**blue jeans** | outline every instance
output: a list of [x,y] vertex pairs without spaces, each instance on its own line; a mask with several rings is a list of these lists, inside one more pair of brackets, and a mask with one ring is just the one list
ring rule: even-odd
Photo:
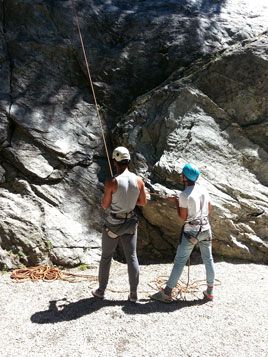
[[[190,240],[185,237],[185,233],[183,233],[181,244],[178,246],[176,254],[172,271],[166,285],[171,289],[175,287],[182,273],[184,267],[195,245]],[[212,253],[211,233],[210,229],[200,233],[197,238],[203,262],[205,264],[206,274],[206,278],[208,286],[213,286],[215,277],[214,264]],[[195,237],[196,233],[191,234]],[[187,235],[190,235],[190,232],[187,232]]]

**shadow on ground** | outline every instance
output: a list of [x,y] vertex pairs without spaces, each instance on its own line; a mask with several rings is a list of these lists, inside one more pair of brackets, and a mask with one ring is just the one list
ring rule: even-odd
[[157,301],[153,301],[149,299],[141,299],[139,303],[134,303],[124,300],[99,300],[92,298],[83,299],[76,302],[68,302],[65,298],[61,300],[54,300],[50,301],[48,310],[36,312],[31,317],[31,322],[39,324],[44,324],[55,323],[74,320],[86,315],[96,312],[102,308],[109,306],[122,306],[122,311],[127,314],[146,314],[158,312],[169,313],[180,309],[198,305],[203,305],[209,301],[202,299],[187,301],[176,301],[169,304],[162,303]]

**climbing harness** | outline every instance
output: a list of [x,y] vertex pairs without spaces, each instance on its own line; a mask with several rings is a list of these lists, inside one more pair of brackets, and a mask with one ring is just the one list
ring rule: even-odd
[[116,224],[112,224],[106,220],[104,224],[104,229],[109,237],[115,239],[123,235],[128,234],[133,235],[137,229],[138,222],[138,218],[137,217],[133,211],[130,212],[125,214],[116,214],[110,213],[110,216],[119,219],[118,223]]
[[95,92],[89,65],[88,59],[86,53],[83,39],[80,27],[80,24],[78,16],[75,7],[74,0],[72,0],[72,6],[76,21],[76,24],[82,49],[85,62],[89,81],[93,96],[95,107],[101,130],[103,140],[106,153],[108,161],[111,177],[113,177],[113,173],[111,164],[109,156],[108,150],[104,133],[104,131],[100,114]]

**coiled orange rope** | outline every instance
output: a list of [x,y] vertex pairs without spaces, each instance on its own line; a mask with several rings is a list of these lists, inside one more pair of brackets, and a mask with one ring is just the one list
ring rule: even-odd
[[91,281],[96,281],[98,280],[97,276],[89,275],[85,275],[65,272],[56,267],[44,265],[39,266],[26,268],[16,269],[12,272],[10,277],[17,282],[23,282],[27,280],[31,280],[34,281],[41,280],[45,281],[50,282],[57,280],[63,280],[71,282],[75,282],[84,280]]
[[[17,282],[24,282],[28,280],[35,281],[41,280],[47,282],[52,282],[56,280],[62,280],[70,282],[88,281],[93,282],[91,281],[97,282],[99,277],[92,275],[88,275],[72,273],[65,272],[56,267],[44,265],[32,267],[27,268],[15,269],[11,274],[10,278]],[[200,298],[195,294],[197,294],[201,286],[206,286],[206,280],[197,280],[190,283],[189,280],[189,274],[187,282],[179,281],[175,287],[172,292],[172,296],[174,300],[186,300],[187,295],[191,295],[196,298]],[[165,285],[169,277],[162,276],[158,276],[155,281],[150,282],[148,285],[155,290],[161,290]],[[121,293],[126,291],[107,289],[113,292]],[[220,281],[216,279],[216,285],[220,285]],[[145,293],[149,294],[149,292],[145,291],[139,291]]]
[[[192,282],[189,282],[189,280],[186,282],[180,280],[177,284],[173,289],[172,292],[172,296],[173,300],[186,300],[187,296],[190,295],[198,299],[200,298],[197,294],[202,286],[206,288],[207,284],[206,280],[196,280]],[[164,276],[159,276],[156,280],[150,283],[149,286],[158,291],[162,290],[165,286],[168,279],[168,277]],[[214,287],[215,286],[221,285],[221,282],[219,280],[215,279]]]
[[[200,281],[195,281],[190,283],[186,283],[182,281],[179,281],[172,291],[172,297],[174,300],[179,299],[186,300],[186,296],[189,294],[197,298],[200,298],[195,294],[197,294],[201,285],[207,286],[206,285],[206,281]],[[168,279],[168,277],[162,276],[158,276],[156,280],[149,284],[151,287],[159,291],[163,289]],[[151,285],[154,284],[155,286]]]

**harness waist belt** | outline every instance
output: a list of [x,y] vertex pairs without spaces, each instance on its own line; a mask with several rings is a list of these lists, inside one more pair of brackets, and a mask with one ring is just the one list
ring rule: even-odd
[[111,216],[115,218],[123,219],[127,219],[133,217],[134,213],[132,210],[131,212],[123,213],[110,213]]
[[205,217],[201,219],[198,219],[188,222],[190,225],[204,225],[208,223],[208,221],[209,223],[208,218]]

